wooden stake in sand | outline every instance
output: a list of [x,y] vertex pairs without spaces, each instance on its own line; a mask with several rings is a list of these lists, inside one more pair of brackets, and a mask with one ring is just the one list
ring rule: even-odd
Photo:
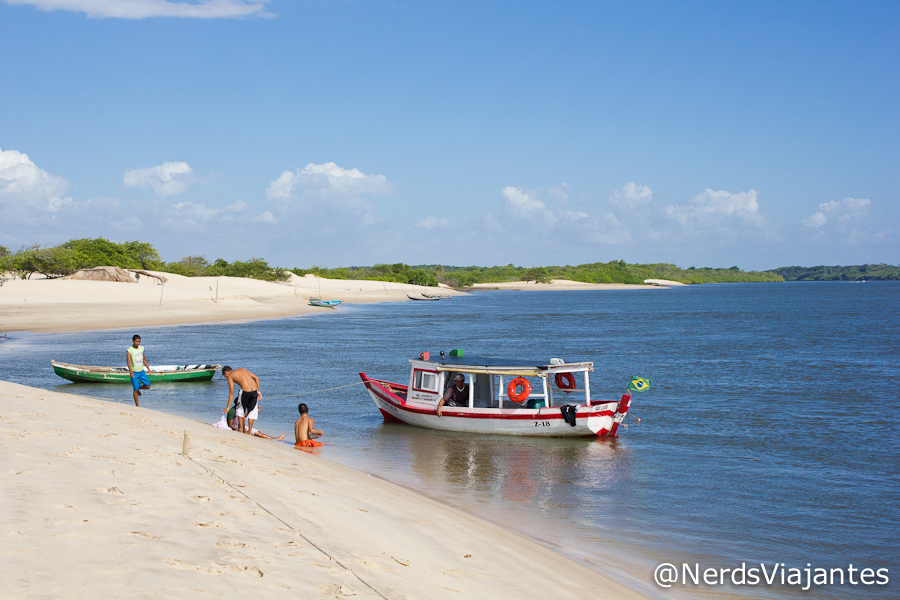
[[165,283],[163,283],[161,289],[161,293],[160,297],[159,306],[161,306],[162,299],[164,290],[164,287]]
[[182,453],[184,457],[189,457],[190,449],[190,439],[188,431],[184,430],[183,446]]

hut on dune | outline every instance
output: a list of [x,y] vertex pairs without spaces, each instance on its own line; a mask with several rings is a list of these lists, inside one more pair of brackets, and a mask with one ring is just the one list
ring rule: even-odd
[[166,278],[141,270],[132,269],[126,270],[116,266],[99,266],[88,269],[82,269],[66,278],[76,280],[104,281],[136,283],[141,275],[154,278],[156,279],[158,284],[165,284]]

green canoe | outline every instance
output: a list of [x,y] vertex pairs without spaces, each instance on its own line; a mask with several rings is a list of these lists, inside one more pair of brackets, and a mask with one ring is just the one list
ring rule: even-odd
[[[127,367],[115,367],[89,366],[69,364],[51,361],[52,366],[56,374],[65,379],[75,382],[114,383],[130,383],[131,379]],[[151,383],[166,382],[180,382],[209,381],[220,367],[220,364],[195,364],[191,365],[177,365],[151,366],[148,375]]]

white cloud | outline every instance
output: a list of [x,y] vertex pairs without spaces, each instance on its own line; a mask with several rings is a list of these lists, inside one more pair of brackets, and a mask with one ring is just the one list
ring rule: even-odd
[[253,221],[271,225],[275,225],[278,221],[268,210],[260,215],[252,219]]
[[186,190],[188,185],[193,179],[193,172],[190,166],[184,162],[166,162],[155,167],[129,170],[124,174],[123,179],[125,187],[132,187],[145,189],[152,188],[159,196],[168,196],[180,194]]
[[648,187],[644,185],[639,185],[632,181],[628,183],[619,190],[615,190],[614,194],[610,197],[610,201],[617,206],[634,207],[649,203],[652,199],[653,195],[652,190]]
[[208,208],[202,205],[189,202],[182,202],[172,206],[174,214],[180,217],[188,218],[197,221],[209,221],[216,217],[220,211],[217,209]]
[[58,211],[62,206],[73,203],[72,197],[62,197],[69,185],[65,179],[51,174],[35,165],[26,154],[13,150],[4,151],[0,148],[0,204],[15,206],[23,203],[38,209],[45,209],[51,212]]
[[546,210],[546,204],[536,199],[536,193],[532,191],[527,192],[518,187],[511,186],[507,186],[501,190],[501,194],[505,201],[507,210],[517,216],[524,218],[528,218],[541,212],[548,218],[553,219],[552,212]]
[[135,232],[143,230],[143,223],[138,217],[128,217],[127,218],[110,223],[115,229],[126,232]]
[[549,194],[558,204],[564,204],[568,202],[569,198],[569,192],[570,186],[564,182],[547,190]]
[[825,224],[827,222],[827,218],[823,212],[818,212],[801,221],[801,223],[809,227],[818,228]]
[[697,195],[691,200],[689,205],[667,206],[664,210],[665,214],[684,225],[690,222],[713,222],[722,221],[730,217],[737,217],[747,221],[760,223],[762,219],[757,213],[759,206],[757,199],[758,193],[752,189],[746,192],[733,193],[722,190],[717,191],[707,188],[704,193]]
[[58,10],[85,13],[88,17],[107,18],[140,19],[154,17],[194,18],[209,19],[254,16],[271,17],[264,9],[268,0],[201,0],[197,2],[175,2],[167,0],[5,0],[7,4],[18,5],[27,4],[46,12]]
[[248,205],[241,198],[235,202],[229,205],[225,206],[222,210],[228,213],[238,213],[244,211]]
[[809,227],[818,228],[826,224],[829,216],[836,217],[839,223],[845,222],[854,217],[864,215],[867,208],[871,203],[870,199],[860,198],[852,198],[848,197],[838,201],[834,201],[823,203],[819,205],[820,211],[801,221],[801,223]]
[[332,162],[321,164],[311,163],[296,171],[284,171],[277,180],[272,181],[266,192],[267,198],[271,201],[292,202],[307,197],[340,200],[355,199],[362,195],[385,195],[391,192],[385,175],[364,174],[356,168],[346,170]]
[[575,222],[589,217],[588,213],[581,211],[564,211],[563,216],[567,221]]
[[434,216],[430,216],[416,223],[416,226],[429,230],[437,227],[441,227],[441,228],[449,226],[449,221],[442,218],[438,218]]

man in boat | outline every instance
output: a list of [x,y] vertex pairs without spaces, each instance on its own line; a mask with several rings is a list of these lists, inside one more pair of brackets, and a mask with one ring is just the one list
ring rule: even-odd
[[441,407],[445,405],[448,406],[459,407],[468,406],[469,400],[469,386],[465,382],[465,378],[463,374],[459,373],[454,376],[452,385],[448,387],[438,405],[436,412],[437,416],[442,417]]
[[144,348],[141,344],[141,337],[135,334],[132,339],[132,346],[127,349],[126,354],[126,360],[133,387],[133,397],[135,405],[139,406],[138,399],[141,395],[140,389],[150,389],[150,381],[147,373],[152,372],[145,357]]
[[314,428],[314,423],[312,418],[308,414],[308,406],[304,403],[298,404],[298,411],[301,416],[295,423],[295,447],[318,447],[324,444],[311,438],[322,436],[323,432]]
[[[251,372],[243,368],[233,369],[227,365],[222,368],[222,374],[227,380],[229,384],[228,397],[228,403],[222,413],[227,413],[231,405],[235,383],[241,387],[240,402],[236,409],[236,413],[240,430],[249,435],[252,431],[253,421],[257,419],[258,415],[259,401],[261,400],[260,383],[259,378]],[[245,417],[249,423],[245,427]]]

